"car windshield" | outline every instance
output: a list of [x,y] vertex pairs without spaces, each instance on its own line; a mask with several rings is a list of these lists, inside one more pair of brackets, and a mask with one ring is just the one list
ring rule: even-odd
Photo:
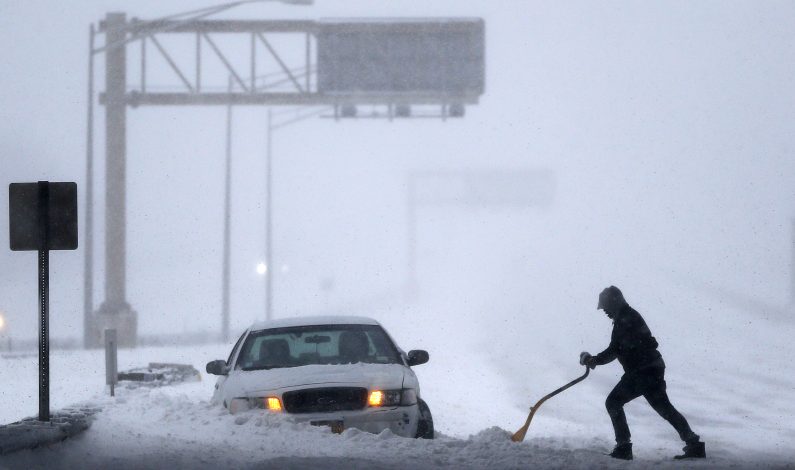
[[241,350],[236,367],[245,370],[252,370],[291,367],[320,364],[345,364],[356,363],[397,364],[401,363],[398,351],[383,329],[377,325],[323,325],[319,326],[305,326],[269,329],[252,332],[246,339]]

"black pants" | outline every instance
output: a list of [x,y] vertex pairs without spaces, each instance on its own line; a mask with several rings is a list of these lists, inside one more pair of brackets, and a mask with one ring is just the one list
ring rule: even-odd
[[664,377],[665,367],[653,367],[630,372],[624,374],[619,382],[607,397],[605,404],[613,425],[617,444],[629,443],[631,435],[623,408],[626,403],[642,395],[656,412],[674,427],[683,441],[688,442],[694,442],[699,440],[699,436],[693,433],[686,420],[672,405],[667,395]]

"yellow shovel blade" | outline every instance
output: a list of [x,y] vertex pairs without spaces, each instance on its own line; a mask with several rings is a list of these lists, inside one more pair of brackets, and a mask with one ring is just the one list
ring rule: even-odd
[[524,426],[521,428],[515,433],[511,436],[511,441],[514,442],[522,442],[524,439],[528,430],[529,426]]
[[511,437],[511,442],[522,442],[524,439],[529,428],[531,422],[536,410],[539,403],[531,409],[527,419],[524,425],[515,433]]

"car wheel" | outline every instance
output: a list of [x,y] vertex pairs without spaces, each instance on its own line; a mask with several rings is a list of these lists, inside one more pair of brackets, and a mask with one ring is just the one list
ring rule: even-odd
[[420,415],[416,434],[415,438],[430,439],[434,439],[434,426],[431,412],[428,406],[421,398],[418,402],[418,406]]

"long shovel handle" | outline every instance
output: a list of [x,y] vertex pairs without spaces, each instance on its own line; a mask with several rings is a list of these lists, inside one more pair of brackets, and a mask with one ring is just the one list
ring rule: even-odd
[[545,401],[554,396],[580,382],[586,378],[589,374],[590,370],[586,365],[585,373],[581,376],[541,398],[531,409],[527,419],[524,425],[517,432],[512,435],[511,440],[514,442],[519,442],[523,441],[528,430],[534,415],[537,410]]

